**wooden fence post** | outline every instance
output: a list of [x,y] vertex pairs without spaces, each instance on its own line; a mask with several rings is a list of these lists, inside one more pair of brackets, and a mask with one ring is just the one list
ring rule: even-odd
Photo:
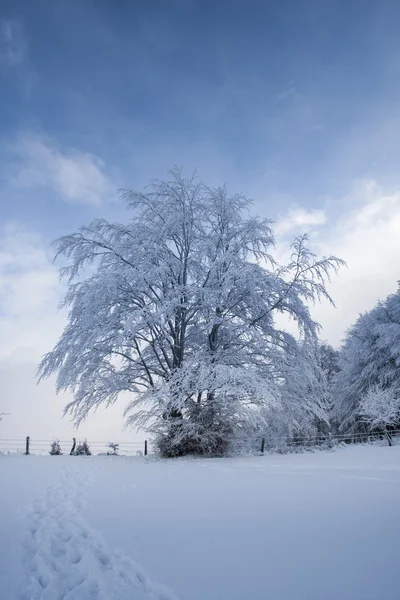
[[261,443],[261,454],[264,454],[265,443],[265,439],[263,436]]
[[30,443],[30,436],[27,436],[26,439],[26,448],[25,455],[29,455],[30,453],[29,449]]
[[144,455],[147,456],[148,450],[147,440],[145,440],[144,445]]
[[72,448],[70,452],[70,455],[73,455],[75,451],[76,443],[76,439],[77,438],[73,437],[73,444]]

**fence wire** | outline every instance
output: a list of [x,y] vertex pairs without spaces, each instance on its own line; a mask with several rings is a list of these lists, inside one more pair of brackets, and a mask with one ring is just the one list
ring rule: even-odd
[[[29,438],[29,454],[34,454],[43,455],[50,454],[51,446],[57,440],[60,444],[63,454],[69,454],[73,446],[73,440],[58,440],[56,437],[52,440]],[[0,454],[25,454],[27,446],[27,438],[2,438],[0,441]],[[132,441],[119,442],[118,454],[128,456],[142,455],[148,453],[151,445],[146,442]],[[103,441],[98,440],[94,441],[87,441],[92,455],[112,454],[113,450],[109,445],[111,441]],[[77,446],[81,440],[77,440]]]
[[[379,440],[394,441],[400,434],[400,428],[386,432],[362,432],[342,434],[321,434],[312,437],[300,436],[285,437],[266,434],[239,440],[238,444],[244,446],[255,451],[273,450],[283,448],[308,448],[325,446],[330,447],[343,443],[350,444],[364,443]],[[151,445],[146,441],[125,441],[119,443],[118,454],[124,456],[144,455],[152,452]],[[0,454],[26,454],[27,439],[15,438],[2,438],[0,442]],[[50,454],[51,445],[56,440],[29,438],[29,454],[43,455]],[[104,455],[108,453],[112,454],[112,450],[109,445],[110,441],[87,441],[92,455]],[[63,454],[69,454],[73,445],[73,440],[58,440],[61,446]]]

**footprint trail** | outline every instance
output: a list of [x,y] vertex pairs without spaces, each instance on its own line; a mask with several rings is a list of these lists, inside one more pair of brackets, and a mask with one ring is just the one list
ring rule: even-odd
[[84,493],[87,483],[91,481],[95,475],[93,462],[78,458],[75,465],[61,466],[62,473],[59,482],[48,488],[44,495],[35,500],[28,514],[29,530],[23,549],[24,572],[27,578],[22,583],[19,600],[180,600],[171,590],[151,580],[136,562],[108,547],[98,532],[90,528],[83,517]]

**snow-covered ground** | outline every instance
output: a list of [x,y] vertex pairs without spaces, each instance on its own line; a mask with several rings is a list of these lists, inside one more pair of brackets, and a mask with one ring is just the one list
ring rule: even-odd
[[399,600],[398,578],[400,559],[400,447],[356,446],[329,452],[213,460],[196,459],[160,461],[120,457],[80,457],[0,456],[0,599],[8,600],[264,600]]

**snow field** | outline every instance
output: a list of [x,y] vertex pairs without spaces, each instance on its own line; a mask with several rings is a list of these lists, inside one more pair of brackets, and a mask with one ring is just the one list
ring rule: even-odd
[[214,460],[190,459],[159,461],[120,457],[38,457],[10,456],[0,457],[0,536],[0,598],[6,600],[200,600],[398,600],[397,578],[400,555],[400,527],[398,516],[400,493],[400,447],[356,446],[329,452]]

